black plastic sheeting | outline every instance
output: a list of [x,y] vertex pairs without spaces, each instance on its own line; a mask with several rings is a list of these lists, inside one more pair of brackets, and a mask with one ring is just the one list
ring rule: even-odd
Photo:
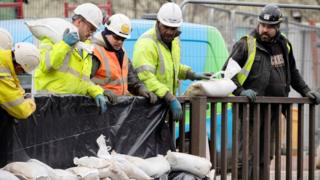
[[[174,150],[169,128],[165,121],[166,114],[168,109],[164,102],[160,101],[156,105],[151,105],[145,98],[139,97],[121,97],[119,103],[115,105],[109,105],[106,113],[101,114],[93,99],[85,96],[58,96],[53,95],[49,96],[39,96],[35,97],[37,108],[36,112],[26,120],[15,120],[11,117],[0,107],[0,167],[14,161],[25,161],[31,158],[37,159],[45,163],[54,168],[64,169],[74,166],[73,161],[73,157],[95,156],[98,149],[96,139],[102,134],[106,136],[107,144],[111,146],[118,153],[138,156],[144,158],[152,157],[158,154],[166,154],[168,150]],[[164,180],[168,179],[178,180],[201,179],[185,172],[171,172],[158,179]]]

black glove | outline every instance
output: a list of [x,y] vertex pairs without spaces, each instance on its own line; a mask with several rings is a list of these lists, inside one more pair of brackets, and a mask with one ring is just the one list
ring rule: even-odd
[[247,96],[245,97],[249,98],[250,101],[253,102],[256,100],[257,93],[253,90],[252,89],[249,89],[241,91],[240,96]]
[[118,103],[118,96],[115,94],[110,90],[104,90],[104,94],[108,99],[111,104],[115,104]]
[[153,93],[147,90],[143,87],[140,87],[138,91],[140,96],[142,96],[149,99],[149,101],[151,104],[155,104],[155,103],[157,100],[157,96]]
[[190,71],[188,71],[186,77],[187,79],[194,80],[209,80],[210,78],[213,74],[214,73],[204,73],[198,74],[194,72]]
[[320,93],[316,91],[311,91],[307,92],[306,96],[312,99],[317,105],[320,104]]

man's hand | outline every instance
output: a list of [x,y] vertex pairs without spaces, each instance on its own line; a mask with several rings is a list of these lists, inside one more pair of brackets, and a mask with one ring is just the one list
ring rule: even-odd
[[312,99],[317,105],[320,104],[320,93],[316,91],[310,91],[305,95],[308,97]]
[[142,97],[148,98],[150,103],[152,104],[156,104],[155,103],[157,100],[158,99],[156,95],[153,93],[147,90],[143,87],[140,87],[139,90],[139,95],[144,96]]
[[250,102],[254,102],[256,99],[257,94],[254,90],[250,89],[246,89],[248,90],[243,90],[240,94],[240,96],[247,96],[245,97],[249,98]]
[[164,97],[165,101],[169,104],[171,113],[172,113],[173,120],[178,121],[182,118],[183,114],[181,105],[180,103],[175,96],[174,96],[169,92],[168,91]]
[[199,74],[191,71],[188,71],[187,74],[186,78],[192,80],[209,80],[210,78],[213,74],[214,73],[203,73]]
[[77,32],[70,32],[70,29],[68,28],[64,31],[63,36],[63,41],[70,46],[72,46],[76,44],[79,40],[79,36],[78,36]]
[[108,99],[111,104],[115,104],[118,103],[118,96],[115,94],[110,90],[104,90],[104,94]]
[[107,102],[104,96],[105,95],[99,94],[101,95],[98,95],[95,97],[95,101],[97,106],[100,107],[100,111],[101,113],[105,113],[107,109]]

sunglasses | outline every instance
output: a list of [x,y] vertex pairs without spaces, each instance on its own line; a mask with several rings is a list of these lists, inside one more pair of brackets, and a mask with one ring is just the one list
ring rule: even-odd
[[126,40],[126,38],[119,36],[113,33],[111,34],[114,39],[118,41],[122,41]]

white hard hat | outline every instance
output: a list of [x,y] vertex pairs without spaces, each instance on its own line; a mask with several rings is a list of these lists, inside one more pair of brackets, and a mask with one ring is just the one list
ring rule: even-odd
[[161,6],[157,14],[157,18],[163,25],[171,27],[180,27],[183,21],[182,14],[182,12],[179,6],[176,4],[172,2],[167,2]]
[[76,7],[73,14],[80,15],[93,25],[94,27],[99,28],[99,27],[102,23],[103,17],[101,10],[95,5],[91,3],[85,3],[80,5]]
[[107,29],[119,36],[125,38],[129,38],[132,29],[131,23],[129,18],[123,14],[115,14],[111,16],[108,21],[105,25],[106,28],[107,26]]
[[34,44],[24,42],[20,42],[15,44],[14,53],[16,62],[21,65],[24,70],[28,73],[29,73],[35,69],[38,65],[40,60],[39,61],[40,56],[40,52],[38,48],[33,45]]
[[6,29],[0,28],[0,49],[11,50],[13,46],[13,39],[11,35]]

